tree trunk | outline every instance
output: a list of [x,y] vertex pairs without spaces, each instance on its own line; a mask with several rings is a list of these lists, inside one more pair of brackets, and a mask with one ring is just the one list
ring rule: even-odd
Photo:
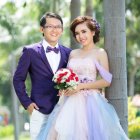
[[[80,15],[80,12],[81,4],[80,0],[71,0],[70,8],[71,16],[71,20],[69,21],[71,21],[75,18]],[[72,49],[79,48],[80,45],[78,44],[72,34],[73,33],[70,33],[71,39],[71,43],[70,44]]]
[[125,23],[125,0],[104,0],[104,12],[105,32],[105,48],[108,54],[110,66],[110,70],[113,75],[113,79],[111,87],[106,90],[106,96],[111,103],[112,103],[116,110],[120,119],[120,122],[123,128],[127,135],[128,122],[127,121],[128,116],[127,107],[127,82],[126,63],[126,42]]
[[56,13],[60,10],[60,5],[59,7],[60,3],[60,0],[55,1],[57,0],[53,0],[51,4],[49,5],[52,5],[52,10],[55,14]]
[[86,1],[86,6],[85,15],[91,16],[92,18],[93,14],[93,0],[86,0],[85,3]]
[[13,86],[12,77],[14,74],[16,68],[15,64],[16,60],[15,61],[15,56],[12,51],[11,56],[11,89],[12,97],[12,101],[13,109],[12,107],[13,111],[12,109],[12,115],[14,123],[14,140],[19,140],[19,134],[20,134],[19,130],[20,132],[19,127],[20,129],[19,113],[18,114],[19,110],[18,105],[18,100]]
[[129,86],[128,91],[129,95],[128,93],[129,96],[134,96],[134,92],[135,80],[135,76],[137,71],[139,67],[138,64],[136,67],[135,65],[130,73],[129,78]]
[[57,10],[57,1],[55,0],[53,0],[52,9],[52,10],[55,14]]

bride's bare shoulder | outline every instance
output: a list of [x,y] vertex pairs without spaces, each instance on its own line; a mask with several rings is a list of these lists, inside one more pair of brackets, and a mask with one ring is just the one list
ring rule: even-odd
[[100,56],[105,55],[106,55],[106,53],[105,49],[101,48],[97,47],[99,48],[96,48],[96,54]]
[[97,59],[100,61],[104,61],[108,59],[107,53],[106,50],[102,48],[98,48],[98,50],[96,52]]

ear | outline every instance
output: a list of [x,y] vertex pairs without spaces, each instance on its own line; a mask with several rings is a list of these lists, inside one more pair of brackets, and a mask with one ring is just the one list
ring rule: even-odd
[[40,26],[40,32],[43,33],[44,29],[44,28]]
[[95,31],[92,31],[92,35],[94,36],[95,35]]

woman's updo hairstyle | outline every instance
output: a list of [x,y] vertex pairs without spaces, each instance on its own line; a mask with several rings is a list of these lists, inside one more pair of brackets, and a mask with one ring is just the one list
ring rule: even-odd
[[97,43],[99,40],[100,30],[100,26],[98,22],[96,20],[89,16],[80,16],[76,18],[72,21],[72,22],[70,26],[70,30],[72,31],[74,37],[76,38],[75,31],[76,26],[83,23],[86,23],[87,26],[90,30],[95,32],[95,36],[94,34],[93,39],[94,43]]

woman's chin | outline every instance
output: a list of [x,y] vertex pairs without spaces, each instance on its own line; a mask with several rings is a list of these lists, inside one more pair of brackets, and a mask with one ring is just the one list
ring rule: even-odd
[[88,43],[84,42],[79,43],[83,46],[87,46],[87,44]]

